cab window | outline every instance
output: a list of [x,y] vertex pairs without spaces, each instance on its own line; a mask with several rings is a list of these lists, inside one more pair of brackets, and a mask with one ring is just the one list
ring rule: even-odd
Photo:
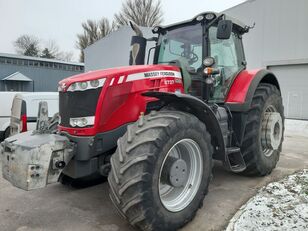
[[230,85],[233,79],[243,67],[240,52],[238,48],[241,41],[236,34],[232,32],[231,37],[226,40],[221,40],[216,38],[217,27],[212,27],[209,29],[210,51],[210,56],[214,58],[216,62],[215,67],[219,68],[221,73],[220,75],[215,77],[216,81],[215,82],[215,87],[214,94],[212,100],[217,101],[224,101],[226,95]]

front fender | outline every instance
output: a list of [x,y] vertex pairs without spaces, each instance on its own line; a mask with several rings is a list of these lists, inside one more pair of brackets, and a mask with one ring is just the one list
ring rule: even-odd
[[211,107],[199,99],[193,96],[185,94],[180,93],[158,92],[147,92],[142,94],[142,95],[159,99],[158,104],[161,105],[166,106],[170,105],[177,110],[183,111],[194,115],[201,121],[205,124],[211,136],[212,144],[214,148],[214,155],[215,159],[225,158],[225,147],[223,135],[221,131],[220,125]]

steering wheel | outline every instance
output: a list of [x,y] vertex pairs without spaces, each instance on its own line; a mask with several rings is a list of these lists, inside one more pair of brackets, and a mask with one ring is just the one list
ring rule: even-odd
[[[188,59],[189,59],[188,62],[190,65],[198,61],[199,59],[199,58],[195,53],[191,51],[188,56],[189,56]],[[186,56],[184,51],[183,53],[182,51],[181,56],[187,58],[187,56]]]

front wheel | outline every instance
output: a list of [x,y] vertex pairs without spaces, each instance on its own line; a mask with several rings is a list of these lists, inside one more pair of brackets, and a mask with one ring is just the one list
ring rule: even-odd
[[213,150],[211,144],[210,136],[206,129],[205,125],[194,116],[186,113],[175,111],[162,111],[160,112],[153,112],[146,116],[142,116],[135,124],[128,126],[127,132],[118,142],[118,147],[116,152],[111,159],[111,171],[108,178],[110,186],[110,195],[113,202],[118,210],[132,225],[144,230],[175,230],[183,226],[188,222],[193,219],[197,210],[201,207],[204,197],[207,192],[209,182],[211,174],[212,162],[211,158]]

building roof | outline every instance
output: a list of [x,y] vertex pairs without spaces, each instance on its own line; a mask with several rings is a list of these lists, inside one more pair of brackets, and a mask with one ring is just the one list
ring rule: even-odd
[[36,61],[40,61],[56,63],[72,65],[79,66],[84,66],[84,63],[74,62],[68,62],[60,60],[52,59],[43,58],[37,57],[26,56],[22,55],[12,54],[4,53],[0,53],[0,57],[12,58],[21,59],[31,60]]
[[31,82],[34,81],[23,74],[19,72],[16,72],[2,79],[4,81],[20,81],[27,82]]

